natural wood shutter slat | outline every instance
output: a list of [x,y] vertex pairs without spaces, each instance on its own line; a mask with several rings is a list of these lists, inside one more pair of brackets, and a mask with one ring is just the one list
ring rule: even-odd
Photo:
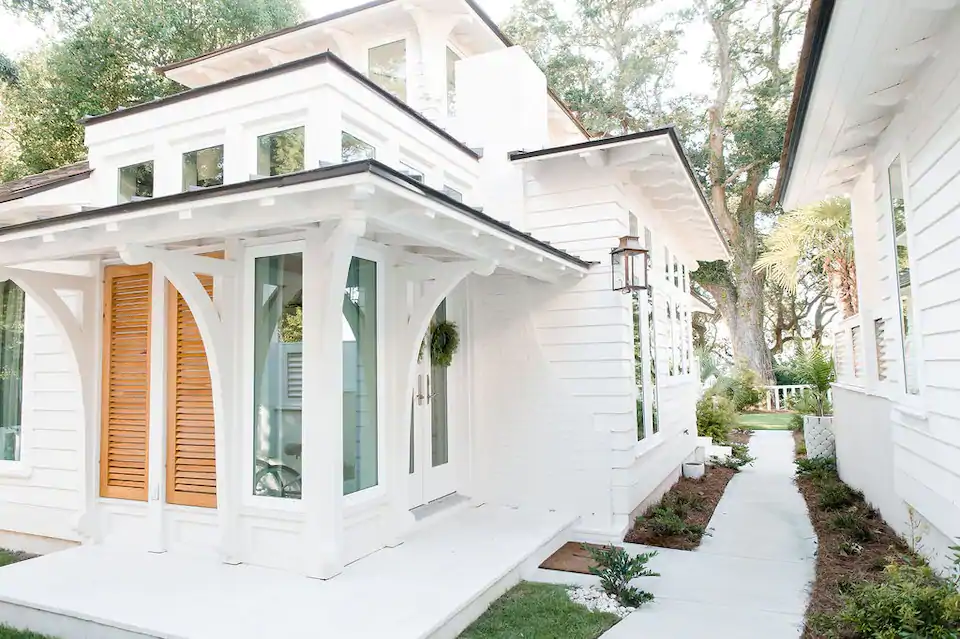
[[[174,287],[169,287],[168,339],[167,480],[167,503],[180,505],[216,508],[216,469],[212,388],[205,350],[195,319],[184,299]],[[213,297],[213,277],[199,274],[198,278],[209,295]]]
[[151,265],[137,266],[109,266],[104,271],[104,332],[101,434],[100,494],[104,497],[146,501],[148,476],[150,335]]

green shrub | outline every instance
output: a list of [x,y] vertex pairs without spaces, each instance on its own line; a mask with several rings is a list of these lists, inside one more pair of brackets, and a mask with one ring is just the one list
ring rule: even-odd
[[754,462],[756,458],[752,457],[749,453],[748,445],[739,443],[731,443],[731,454],[725,458],[713,457],[711,462],[715,465],[731,469],[739,472],[741,468]]
[[654,599],[652,594],[629,585],[632,580],[639,577],[656,577],[660,574],[649,570],[646,566],[650,559],[657,555],[657,552],[644,553],[632,556],[621,547],[607,546],[600,548],[585,546],[598,566],[589,568],[591,574],[600,577],[602,588],[610,595],[617,598],[622,605],[635,608]]
[[720,444],[728,440],[730,432],[736,422],[736,413],[732,400],[722,396],[709,394],[699,400],[696,407],[697,427],[698,435],[702,437],[711,437],[714,443]]
[[834,615],[818,615],[813,621],[816,630],[829,636],[886,639],[957,639],[960,626],[960,594],[950,583],[937,577],[927,565],[891,564],[885,568],[883,579],[877,582],[865,582],[853,585],[845,596],[843,608]]
[[836,459],[831,457],[821,457],[817,458],[803,458],[795,460],[796,472],[796,477],[809,477],[813,479],[824,479],[837,478],[837,470]]
[[839,481],[827,480],[821,482],[818,486],[818,503],[819,507],[825,510],[836,510],[853,505],[856,500],[856,494],[845,484]]
[[846,536],[848,540],[861,543],[873,541],[876,536],[869,520],[856,510],[852,510],[838,513],[832,516],[828,523],[832,529],[842,533]]
[[733,402],[735,411],[740,412],[758,405],[763,400],[763,392],[761,388],[761,380],[759,374],[748,367],[744,361],[740,361],[737,365],[730,386],[730,398]]

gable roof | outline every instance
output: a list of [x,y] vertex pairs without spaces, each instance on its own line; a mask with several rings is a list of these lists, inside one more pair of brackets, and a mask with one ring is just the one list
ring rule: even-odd
[[0,203],[20,199],[37,193],[85,179],[92,173],[89,163],[85,160],[77,163],[67,165],[15,180],[0,184]]
[[[284,35],[329,22],[393,3],[398,0],[372,0],[363,4],[309,20],[241,42],[230,45],[189,58],[158,67],[157,72],[163,73],[240,49]],[[473,0],[462,0],[489,30],[508,48],[515,45],[484,10]],[[569,118],[585,137],[590,138],[590,134],[572,111],[552,88],[548,86],[547,90],[550,97]]]

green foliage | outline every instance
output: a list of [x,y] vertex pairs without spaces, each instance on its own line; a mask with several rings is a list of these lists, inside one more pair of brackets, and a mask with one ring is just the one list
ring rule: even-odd
[[697,428],[698,436],[705,437],[710,436],[715,443],[719,444],[728,441],[730,432],[736,422],[736,413],[732,401],[726,397],[715,395],[709,395],[700,399],[697,404],[696,410]]
[[[831,517],[828,523],[829,527],[844,534],[848,539],[855,542],[864,543],[872,541],[876,538],[876,534],[871,526],[869,521],[858,509],[854,509],[837,513]],[[824,493],[820,492],[822,499]]]
[[745,444],[733,443],[731,446],[732,452],[727,458],[713,458],[713,464],[738,471],[745,466],[753,463],[756,459],[749,454],[749,447]]
[[960,635],[960,594],[948,581],[938,578],[929,566],[894,563],[886,566],[882,580],[853,584],[843,596],[844,606],[837,614],[819,615],[809,620],[812,629],[828,637],[884,639],[957,639]]
[[600,578],[602,588],[610,595],[617,598],[623,606],[636,607],[653,600],[654,596],[648,592],[640,590],[630,585],[631,580],[641,577],[655,577],[660,575],[645,566],[658,552],[643,553],[632,556],[621,547],[607,546],[598,548],[585,546],[598,566],[590,568],[590,572]]
[[763,400],[763,392],[760,387],[761,381],[759,374],[748,367],[744,359],[737,362],[730,386],[729,394],[736,412],[740,412],[757,405]]
[[454,322],[444,320],[433,324],[430,333],[430,344],[431,362],[435,365],[446,367],[450,367],[454,356],[458,351],[460,343],[460,338],[457,326]]
[[[790,398],[789,408],[800,415],[811,415],[822,416],[832,414],[832,405],[829,398],[829,392],[832,384],[836,379],[833,359],[820,347],[815,347],[804,355],[800,356],[794,366],[801,383],[812,387],[803,390],[800,394]],[[799,422],[802,428],[802,417]]]
[[822,481],[818,486],[818,504],[821,509],[828,510],[837,510],[848,507],[854,504],[858,496],[844,483],[830,479]]
[[828,457],[820,457],[818,458],[802,458],[795,460],[796,471],[795,473],[797,477],[807,477],[818,480],[838,479],[836,459]]
[[301,306],[296,306],[287,309],[281,320],[280,333],[281,343],[303,342],[303,315]]
[[50,636],[41,634],[26,630],[18,630],[4,624],[0,624],[0,639],[56,639]]
[[[583,606],[570,600],[567,586],[547,584],[523,582],[510,590],[497,600],[461,635],[459,639],[552,639],[558,637],[569,639],[595,639],[620,620],[615,614],[588,610]],[[0,639],[5,639],[1,633]]]
[[165,0],[96,0],[36,3],[5,0],[17,13],[40,19],[52,14],[61,23],[62,35],[17,60],[17,82],[2,87],[3,116],[18,147],[16,159],[18,171],[34,173],[71,163],[84,158],[83,129],[79,122],[83,116],[113,111],[119,107],[151,100],[183,89],[154,71],[158,67],[297,23],[303,12],[297,0]]

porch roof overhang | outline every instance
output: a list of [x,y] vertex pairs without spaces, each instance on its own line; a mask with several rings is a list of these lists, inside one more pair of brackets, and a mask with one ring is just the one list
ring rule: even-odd
[[673,126],[637,133],[530,151],[514,151],[508,157],[515,163],[531,163],[573,156],[581,157],[591,169],[612,171],[626,184],[638,190],[640,195],[658,212],[666,215],[671,222],[684,225],[684,233],[694,248],[691,252],[694,259],[704,261],[730,259],[728,247]]
[[114,256],[118,248],[131,243],[185,248],[213,244],[229,237],[285,235],[330,219],[362,215],[367,221],[367,236],[380,243],[402,249],[412,257],[444,261],[473,260],[545,281],[556,281],[566,276],[583,276],[592,264],[539,240],[373,160],[366,160],[143,200],[0,227],[0,267],[39,261]]
[[950,25],[955,23],[960,0],[878,0],[868,3],[845,0],[813,0],[809,11],[805,36],[774,197],[788,211],[829,197],[847,194],[867,170],[882,137],[914,94],[917,77],[943,46]]

